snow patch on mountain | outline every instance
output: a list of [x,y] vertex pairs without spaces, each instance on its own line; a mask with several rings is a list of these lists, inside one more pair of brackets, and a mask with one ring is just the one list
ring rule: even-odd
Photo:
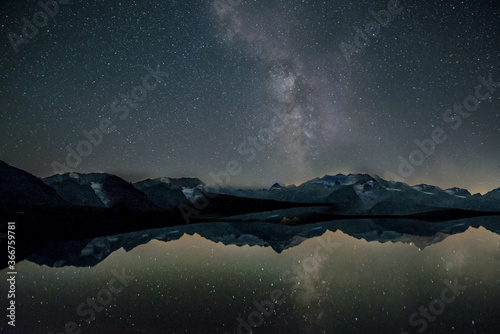
[[172,182],[171,181],[170,178],[166,177],[163,177],[159,178],[159,180],[160,182],[168,184]]
[[394,191],[401,192],[402,190],[403,189],[391,188],[384,188],[389,191]]
[[91,187],[95,193],[107,208],[109,205],[111,201],[106,195],[102,189],[102,184],[100,183],[95,182],[91,182]]
[[413,189],[420,192],[424,194],[431,195],[435,195],[434,193],[426,191],[420,186],[413,186],[412,189]]
[[198,198],[203,197],[204,187],[203,185],[199,185],[195,187],[182,187],[182,192],[188,201],[194,204],[195,203],[197,202]]
[[194,188],[191,188],[183,187],[182,190],[183,193],[188,200],[192,203],[194,203]]
[[445,193],[449,194],[456,197],[465,199],[466,197],[467,196],[463,196],[455,194],[456,193],[452,190],[448,189],[449,190],[445,190]]

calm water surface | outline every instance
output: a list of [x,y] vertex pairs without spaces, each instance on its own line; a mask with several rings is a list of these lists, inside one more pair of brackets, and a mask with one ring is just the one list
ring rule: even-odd
[[[269,247],[224,245],[207,240],[197,235],[185,235],[178,240],[167,242],[153,240],[130,251],[118,250],[94,267],[70,267],[53,268],[24,261],[17,265],[18,277],[16,290],[17,314],[15,329],[1,322],[1,333],[147,333],[249,333],[251,329],[257,333],[498,333],[500,325],[500,236],[481,227],[479,229],[469,228],[465,233],[449,236],[442,241],[420,249],[423,241],[417,238],[412,242],[369,242],[357,239],[340,232],[327,232],[320,237],[308,239],[278,254]],[[2,291],[7,291],[6,281],[2,279]],[[0,300],[6,308],[6,296],[2,295]],[[0,276],[7,277],[7,270],[2,270]]]

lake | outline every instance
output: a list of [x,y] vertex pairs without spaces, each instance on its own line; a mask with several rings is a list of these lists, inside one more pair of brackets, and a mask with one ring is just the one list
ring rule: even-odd
[[[388,240],[384,242],[356,238],[341,231],[321,231],[321,235],[312,237],[293,236],[281,251],[262,245],[251,235],[240,235],[238,245],[208,240],[196,233],[189,235],[178,229],[164,230],[162,235],[178,235],[168,242],[153,239],[125,251],[123,247],[114,251],[109,247],[116,238],[93,240],[93,247],[85,246],[78,251],[82,256],[86,252],[99,260],[96,265],[80,267],[64,264],[75,260],[78,255],[69,255],[52,267],[25,260],[17,264],[16,299],[16,330],[3,321],[0,326],[3,333],[285,333],[498,333],[500,318],[500,236],[481,226],[467,228],[465,232],[451,235],[444,233],[421,237],[405,234],[393,237],[388,233]],[[8,282],[2,279],[2,291],[8,291]],[[6,295],[2,294],[2,304],[7,307]],[[8,277],[6,269],[1,271],[2,278]],[[37,262],[49,261],[39,256]],[[18,247],[22,247],[22,240],[18,240]]]

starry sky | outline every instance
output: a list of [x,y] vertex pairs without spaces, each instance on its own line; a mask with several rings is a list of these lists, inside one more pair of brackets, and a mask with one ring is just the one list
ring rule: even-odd
[[304,0],[114,1],[59,1],[57,8],[48,0],[45,10],[35,1],[4,0],[0,5],[0,159],[41,177],[64,171],[113,173],[131,181],[160,176],[196,176],[210,184],[216,176],[234,185],[267,187],[276,182],[295,184],[326,174],[365,172],[411,184],[428,183],[445,188],[457,186],[481,193],[500,187],[500,115],[500,42],[500,3],[496,0],[470,1],[308,1]]

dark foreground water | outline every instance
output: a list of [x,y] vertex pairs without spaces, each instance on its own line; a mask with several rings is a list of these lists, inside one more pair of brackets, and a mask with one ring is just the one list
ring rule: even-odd
[[79,268],[70,266],[54,268],[25,261],[17,264],[16,301],[16,327],[7,325],[7,270],[0,271],[3,312],[0,333],[251,333],[323,333],[500,333],[500,236],[481,227],[470,228],[464,233],[423,238],[407,237],[405,242],[384,242],[359,240],[340,231],[326,233],[322,236],[305,240],[295,239],[298,245],[287,249],[279,254],[269,247],[224,245],[207,240],[197,235],[185,235],[178,240],[167,242],[153,240],[128,252],[120,249],[95,266]]

